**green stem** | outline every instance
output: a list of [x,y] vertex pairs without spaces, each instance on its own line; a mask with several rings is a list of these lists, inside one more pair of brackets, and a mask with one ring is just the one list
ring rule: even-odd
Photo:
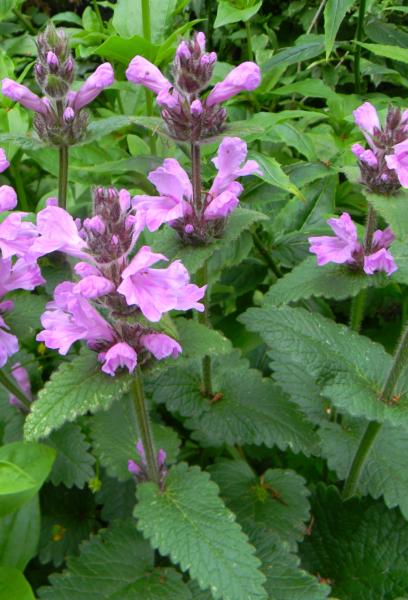
[[367,294],[367,290],[363,288],[353,299],[351,305],[350,320],[349,327],[354,331],[359,332],[363,320]]
[[[381,428],[382,424],[374,421],[368,424],[355,455],[343,489],[343,499],[349,498],[355,494],[362,471],[370,451]],[[396,385],[403,370],[406,366],[408,361],[408,321],[404,328],[394,355],[393,361],[382,389],[379,400],[387,404],[391,403]]]
[[248,20],[246,21],[245,22],[246,33],[247,39],[247,56],[249,61],[253,61],[254,56],[252,47],[251,30],[250,21]]
[[361,41],[363,32],[364,19],[366,8],[366,0],[360,0],[359,7],[358,21],[357,25],[356,36],[356,46],[354,56],[354,68],[355,90],[357,94],[361,94],[361,76],[360,69],[361,47],[359,43],[357,43]]
[[144,449],[149,479],[159,485],[160,481],[159,473],[157,465],[157,455],[155,449],[154,440],[151,427],[150,420],[146,406],[140,370],[138,368],[136,376],[132,384],[133,399],[141,441]]
[[93,4],[94,10],[97,16],[101,29],[102,33],[104,30],[104,24],[100,10],[98,5],[97,0],[92,0]]
[[29,400],[18,386],[14,384],[14,383],[3,370],[0,369],[0,383],[13,395],[19,400],[28,411],[30,411],[31,404]]
[[[150,0],[141,0],[142,20],[142,27],[144,39],[148,42],[151,43],[152,38],[151,33],[151,23],[150,4]],[[151,91],[145,88],[146,110],[147,116],[153,116],[153,95]],[[156,154],[156,141],[153,133],[149,133],[149,139],[150,149],[152,154]]]
[[66,209],[67,192],[68,178],[68,146],[59,146],[59,184],[58,199],[58,203],[60,207]]
[[270,269],[274,275],[278,278],[282,277],[282,273],[278,265],[274,261],[270,253],[266,247],[265,247],[257,233],[253,231],[252,235],[253,241],[256,248],[264,260],[266,264]]

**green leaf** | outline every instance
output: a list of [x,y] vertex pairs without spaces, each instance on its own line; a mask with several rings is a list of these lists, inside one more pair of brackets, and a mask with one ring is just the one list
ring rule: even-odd
[[274,55],[263,64],[262,69],[265,74],[277,67],[285,67],[314,58],[322,53],[324,49],[324,45],[323,36],[314,36],[312,41],[302,44],[296,45],[292,47],[286,48]]
[[[132,478],[127,469],[128,460],[137,458],[135,447],[139,434],[134,405],[131,397],[125,396],[120,401],[116,402],[105,412],[100,412],[94,416],[91,422],[91,433],[95,453],[102,466],[106,468],[108,474],[122,481]],[[169,465],[176,461],[179,449],[180,441],[175,431],[168,427],[154,422],[152,426],[156,449],[163,448],[167,456],[166,461]]]
[[347,12],[354,4],[354,0],[328,0],[324,10],[324,26],[325,38],[326,60],[328,59],[332,51],[338,30]]
[[304,479],[291,470],[269,469],[259,478],[245,461],[222,460],[210,467],[211,476],[220,487],[221,495],[229,509],[233,511],[241,525],[248,534],[253,530],[266,530],[269,536],[277,536],[280,540],[289,544],[291,548],[296,548],[296,543],[302,540],[306,529],[305,523],[309,520],[309,504],[308,499],[309,493],[305,485]]
[[337,408],[353,416],[389,423],[396,426],[408,427],[408,373],[404,374],[394,391],[401,396],[398,403],[389,405],[379,400],[380,394],[393,360],[382,346],[363,336],[357,334],[344,325],[340,325],[320,315],[310,313],[300,308],[266,306],[261,309],[250,309],[239,318],[251,331],[258,332],[271,349],[269,354],[273,359],[278,352],[279,360],[301,366],[307,364],[308,371],[321,386],[323,396],[332,401]]
[[289,446],[293,452],[313,453],[316,449],[316,439],[311,426],[300,412],[271,380],[263,378],[259,371],[248,368],[244,362],[237,363],[235,354],[230,357],[220,357],[212,361],[213,390],[216,395],[210,399],[203,397],[201,389],[201,366],[199,362],[182,367],[174,367],[160,374],[154,383],[153,400],[159,403],[165,403],[169,410],[191,418],[184,424],[189,428],[195,430],[193,436],[208,445],[219,446],[223,444],[264,444],[269,447],[276,445],[283,450]]
[[[114,15],[112,21],[113,26],[120,36],[126,38],[132,37],[136,34],[143,37],[143,25],[141,4],[133,2],[135,0],[118,0],[115,6]],[[151,25],[151,35],[153,43],[159,43],[163,41],[164,33],[166,27],[169,23],[171,16],[175,9],[177,4],[177,0],[149,0],[150,17]]]
[[354,499],[342,504],[338,490],[333,487],[327,488],[321,484],[317,488],[312,504],[314,519],[311,535],[306,537],[300,548],[303,566],[331,583],[333,597],[343,600],[382,599],[391,599],[408,593],[408,560],[406,550],[408,543],[408,526],[398,510],[386,510],[383,503],[370,500],[359,501]]
[[408,49],[399,47],[394,45],[388,45],[374,44],[358,42],[361,46],[375,54],[375,55],[380,56],[404,63],[408,63]]
[[244,22],[248,20],[257,13],[262,5],[262,0],[252,5],[245,8],[239,8],[235,6],[227,0],[220,0],[218,3],[217,15],[214,24],[214,29],[225,25],[242,21]]
[[[358,491],[364,494],[368,494],[376,499],[382,496],[389,509],[399,506],[404,517],[408,520],[408,443],[406,430],[384,424],[378,434],[362,470],[358,485]],[[329,467],[336,472],[339,478],[344,480],[349,472],[354,457],[359,445],[362,436],[368,423],[360,420],[343,419],[341,426],[330,422],[322,423],[319,433],[322,440],[322,454],[327,458]]]
[[51,575],[50,580],[51,586],[40,588],[39,595],[40,600],[72,600],[76,597],[92,600],[190,600],[190,594],[180,575],[172,568],[155,568],[153,551],[136,530],[134,521],[116,521],[112,527],[101,531],[81,546],[81,555],[77,558],[68,558],[68,568],[63,574]]
[[207,327],[192,319],[186,319],[182,317],[175,321],[178,334],[177,338],[181,345],[183,350],[183,356],[190,358],[202,357],[207,354],[213,356],[223,354],[229,354],[232,350],[232,343],[222,333]]
[[38,493],[25,504],[10,514],[0,519],[0,565],[12,566],[24,570],[29,561],[35,556],[37,552],[40,533],[40,509],[39,504]]
[[31,587],[25,578],[22,572],[15,568],[8,566],[0,566],[0,600],[8,600],[12,599],[17,600],[35,600]]
[[62,483],[69,488],[75,486],[81,489],[94,476],[93,465],[95,460],[90,451],[90,445],[86,440],[79,426],[68,423],[59,430],[52,433],[46,441],[47,444],[56,450],[57,454],[56,459],[50,477],[51,482],[56,486]]
[[23,0],[0,0],[0,20],[5,20],[6,18],[11,16],[13,9],[15,9],[19,7],[23,2]]
[[124,394],[130,385],[131,377],[126,375],[112,378],[102,373],[95,352],[85,351],[80,355],[74,358],[69,362],[62,363],[58,370],[53,373],[50,379],[39,393],[30,413],[26,419],[24,431],[27,439],[34,440],[48,436],[51,431],[60,427],[66,422],[72,421],[79,416],[91,412],[107,409],[114,399]]
[[256,160],[258,163],[263,174],[259,176],[261,179],[269,184],[289,192],[293,194],[302,200],[304,199],[302,194],[298,188],[293,184],[291,182],[289,178],[284,172],[274,157],[268,157],[256,152],[251,152],[250,157]]
[[166,480],[166,488],[162,492],[154,483],[146,483],[139,485],[137,490],[138,502],[133,513],[138,520],[138,528],[151,543],[162,555],[167,556],[184,571],[188,570],[191,577],[197,580],[202,589],[210,588],[214,599],[230,600],[267,599],[262,586],[264,578],[258,570],[260,563],[254,556],[254,548],[248,544],[247,539],[234,519],[234,515],[225,507],[218,495],[218,488],[210,479],[208,474],[203,472],[197,467],[189,467],[186,463],[181,463],[170,470]]
[[7,316],[7,322],[14,334],[21,340],[25,340],[33,337],[36,331],[41,327],[40,318],[45,309],[45,305],[49,299],[44,295],[33,294],[29,292],[22,291],[8,294],[8,299],[12,300],[14,304],[13,309]]
[[298,94],[307,97],[305,96],[316,98],[324,98],[328,99],[336,96],[335,92],[320,79],[307,79],[305,80],[297,81],[294,83],[285,85],[271,91],[272,94],[281,95],[287,95]]
[[[99,46],[94,50],[93,54],[101,56],[107,59],[116,61],[127,66],[134,56],[139,54],[150,60],[154,60],[158,47],[152,44],[139,35],[134,35],[128,38],[121,37],[113,34],[109,37]],[[132,21],[128,19],[128,23],[132,24]]]
[[371,193],[367,191],[364,192],[368,202],[372,204],[373,208],[381,215],[393,231],[396,237],[401,240],[407,240],[408,234],[408,190],[400,190],[397,194],[389,196]]
[[331,264],[320,266],[316,265],[316,258],[311,256],[307,258],[283,277],[277,280],[271,287],[265,297],[265,302],[269,304],[278,305],[314,297],[341,300],[356,296],[360,291],[369,287],[385,285],[389,280],[382,272],[371,277],[361,272],[353,272],[343,265]]
[[14,511],[30,500],[39,490],[49,473],[55,458],[54,450],[44,445],[31,442],[14,442],[0,447],[0,516],[4,516]]
[[267,219],[266,216],[256,211],[244,208],[239,208],[232,213],[228,220],[226,228],[222,238],[215,241],[208,245],[195,247],[183,245],[180,240],[175,231],[168,227],[156,233],[152,241],[152,245],[155,251],[163,254],[172,260],[176,259],[180,259],[191,275],[193,274],[216,252],[240,237],[242,232],[249,228],[256,222]]

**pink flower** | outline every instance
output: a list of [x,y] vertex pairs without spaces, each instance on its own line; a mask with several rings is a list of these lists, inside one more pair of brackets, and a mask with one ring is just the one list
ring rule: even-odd
[[80,236],[74,220],[66,210],[56,206],[48,206],[37,214],[37,230],[40,235],[34,242],[32,246],[32,252],[36,253],[41,256],[57,250],[79,258],[90,258],[85,251],[86,247],[86,243]]
[[233,212],[238,205],[239,201],[237,197],[230,191],[226,190],[219,195],[214,198],[207,206],[204,212],[204,216],[205,220],[213,220],[222,218],[226,218],[229,214]]
[[32,246],[37,236],[37,231],[35,225],[21,220],[27,213],[15,212],[9,215],[0,225],[0,249],[4,258],[8,258],[14,255],[23,256],[32,252]]
[[163,91],[168,91],[173,85],[165,78],[157,67],[141,56],[135,56],[130,63],[126,71],[126,76],[128,80],[134,83],[143,85],[157,94]]
[[181,105],[182,100],[180,96],[177,91],[174,89],[170,91],[168,90],[164,90],[160,91],[157,97],[157,103],[159,106],[163,106],[168,109],[175,109],[176,107]]
[[63,114],[63,118],[66,123],[70,123],[74,120],[75,116],[75,112],[72,107],[69,106],[65,108]]
[[106,62],[99,66],[92,75],[89,76],[75,96],[72,107],[74,111],[78,111],[90,103],[106,88],[112,85],[114,81],[114,74],[113,69],[110,63]]
[[385,156],[386,163],[389,169],[395,170],[399,181],[402,187],[408,188],[408,142],[403,142],[394,146],[395,154]]
[[125,342],[121,342],[114,345],[105,353],[100,353],[98,358],[103,364],[101,370],[109,375],[114,376],[118,368],[127,368],[130,374],[133,372],[137,364],[137,355],[134,349]]
[[176,340],[164,334],[158,333],[152,333],[142,336],[140,339],[141,342],[149,352],[159,360],[171,356],[176,359],[183,350]]
[[203,107],[201,101],[198,99],[197,99],[193,101],[190,106],[190,110],[191,114],[195,117],[197,117],[201,115],[203,111]]
[[87,299],[74,292],[75,283],[65,282],[56,287],[54,294],[54,300],[46,305],[47,309],[41,317],[41,322],[44,328],[37,336],[37,341],[43,341],[48,348],[57,349],[61,355],[66,355],[72,344],[79,340],[85,340],[91,348],[102,342],[114,342],[114,333],[111,327],[91,304]]
[[26,108],[45,115],[49,112],[47,106],[42,99],[28,89],[27,87],[7,78],[2,80],[2,94],[14,101],[18,102]]
[[191,215],[192,211],[190,203],[192,196],[192,187],[188,176],[176,159],[166,159],[160,167],[150,173],[148,177],[149,181],[154,185],[161,196],[135,196],[133,199],[133,205],[137,210],[138,214],[144,218],[147,228],[151,231],[156,231],[162,223],[173,221],[187,215]]
[[389,276],[398,269],[393,257],[389,251],[384,248],[382,248],[374,253],[364,257],[364,273],[371,275],[378,271],[383,271]]
[[0,315],[0,368],[4,366],[7,362],[8,358],[17,352],[19,348],[17,338],[13,335],[8,333],[3,329],[8,329],[8,327]]
[[167,269],[151,269],[150,266],[161,260],[168,260],[164,255],[153,253],[148,246],[143,246],[122,274],[122,282],[116,290],[124,295],[129,305],[137,305],[147,319],[154,322],[159,321],[164,313],[172,309],[187,310],[193,308],[200,311],[204,311],[204,306],[198,302],[204,295],[206,286],[200,288],[193,284],[189,284],[189,274],[180,261],[174,261]]
[[90,275],[83,278],[80,282],[75,285],[73,289],[74,293],[80,294],[86,298],[90,298],[91,299],[106,295],[111,293],[115,290],[115,286],[112,281],[102,276]]
[[[18,386],[24,394],[28,400],[32,401],[32,395],[31,384],[28,372],[20,363],[15,363],[11,370],[11,374],[15,380]],[[10,404],[14,406],[24,413],[28,413],[28,410],[17,397],[12,394],[10,394],[8,398]]]
[[[9,161],[7,159],[6,154],[3,148],[0,148],[0,173],[6,170],[10,165]],[[0,211],[3,210],[10,210],[8,209],[2,209],[1,206],[1,198],[0,200]],[[0,194],[1,192],[1,187],[0,189]]]
[[330,226],[335,233],[335,237],[327,236],[310,237],[308,241],[311,245],[309,251],[317,255],[317,264],[320,266],[330,262],[340,264],[352,261],[354,252],[359,250],[361,246],[358,241],[356,227],[348,213],[344,213],[338,218],[334,218],[327,221]]
[[354,155],[361,161],[365,163],[372,168],[376,168],[378,165],[378,160],[376,156],[373,151],[369,149],[366,149],[361,145],[357,143],[352,146],[351,149]]
[[262,174],[257,162],[253,160],[249,160],[244,163],[247,155],[247,145],[244,141],[237,137],[225,137],[219,147],[217,155],[212,161],[218,170],[218,173],[209,192],[216,196],[228,189],[237,195],[237,188],[235,182],[235,187],[231,189],[230,185],[234,183],[237,177],[255,174]]
[[34,261],[30,260],[27,261],[26,258],[19,258],[13,265],[11,258],[4,259],[0,259],[0,295],[3,295],[13,290],[22,289],[30,291],[45,283],[38,265]]
[[[13,187],[6,185],[0,186],[0,212],[13,210],[17,205],[17,195]],[[4,165],[4,163],[1,163],[1,154],[0,157],[0,172],[4,171],[6,167],[2,168]],[[7,166],[10,164],[5,160]]]
[[257,88],[261,81],[261,73],[258,65],[252,62],[245,62],[232,70],[222,82],[217,83],[206,99],[206,105],[211,106],[227,100],[233,96],[243,91],[251,91]]
[[101,274],[97,267],[93,265],[89,264],[85,262],[79,262],[74,266],[74,270],[76,274],[82,278],[83,278],[94,275],[95,276],[100,276]]
[[364,134],[368,133],[371,137],[374,133],[375,129],[380,129],[380,122],[375,108],[370,102],[366,102],[352,112],[357,126],[362,130]]

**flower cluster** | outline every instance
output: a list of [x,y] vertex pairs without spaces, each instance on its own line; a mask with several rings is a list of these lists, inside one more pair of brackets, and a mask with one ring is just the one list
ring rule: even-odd
[[260,68],[254,62],[245,62],[231,71],[223,81],[216,84],[205,99],[200,98],[200,93],[207,88],[211,79],[217,57],[215,52],[206,53],[205,46],[206,42],[204,33],[198,32],[191,41],[182,41],[177,49],[172,69],[174,83],[170,82],[157,67],[141,56],[135,56],[130,63],[126,72],[127,79],[134,83],[143,85],[157,94],[157,102],[163,109],[162,116],[172,137],[178,140],[198,141],[216,134],[222,130],[226,117],[226,111],[219,104],[243,91],[252,91],[259,86],[261,79]]
[[[39,267],[36,261],[37,256],[32,249],[37,233],[35,225],[23,220],[26,214],[22,212],[10,212],[0,223],[0,367],[5,365],[9,357],[18,351],[18,339],[10,333],[5,320],[5,314],[13,309],[13,301],[4,298],[7,293],[18,289],[31,290],[44,283]],[[14,209],[17,204],[17,197],[14,189],[7,185],[2,185],[0,189],[0,214]],[[9,165],[5,155],[4,150],[0,149],[0,172],[4,171]]]
[[184,243],[189,244],[200,244],[208,242],[214,237],[219,237],[222,233],[228,216],[239,204],[238,198],[243,189],[242,185],[235,180],[239,177],[255,174],[261,174],[258,163],[253,160],[246,161],[247,151],[247,144],[239,138],[225,137],[218,150],[217,157],[212,160],[218,171],[209,192],[203,192],[199,203],[194,202],[192,185],[186,172],[175,159],[166,159],[162,166],[151,172],[148,177],[149,181],[155,186],[160,196],[146,196],[138,195],[133,198],[133,203],[143,221],[150,231],[155,231],[164,223],[168,223],[177,231]]
[[35,112],[34,121],[34,126],[40,138],[56,146],[67,146],[75,143],[82,139],[86,132],[88,116],[84,108],[98,96],[105,88],[111,86],[114,80],[114,73],[110,63],[105,63],[99,66],[95,71],[84,83],[77,93],[70,88],[74,78],[75,64],[69,49],[68,39],[62,29],[56,30],[51,23],[42,34],[37,37],[38,57],[34,70],[37,83],[45,95],[41,98],[32,92],[25,86],[7,78],[2,80],[2,93],[10,99]]
[[[128,462],[128,470],[135,478],[136,482],[140,483],[149,480],[145,452],[142,441],[138,440],[135,447],[140,458],[140,462],[138,463],[131,459]],[[165,464],[166,458],[166,453],[162,448],[157,453],[157,467],[160,481],[159,482],[160,487],[163,487],[166,476],[168,471]]]
[[334,218],[327,221],[336,236],[309,237],[310,251],[317,255],[317,264],[320,266],[330,262],[349,265],[352,269],[363,270],[366,274],[371,275],[378,271],[382,271],[389,275],[396,271],[397,267],[393,258],[388,249],[394,240],[394,235],[389,227],[382,231],[378,230],[374,231],[372,242],[368,251],[359,241],[356,227],[348,213],[344,213],[338,218]]
[[352,146],[352,150],[359,161],[362,182],[372,191],[384,194],[395,193],[401,186],[408,189],[408,109],[402,112],[397,108],[390,107],[386,117],[385,126],[382,128],[376,109],[368,102],[364,102],[354,113],[355,122],[362,131],[369,145],[368,149],[357,143]]
[[161,359],[171,356],[176,357],[182,350],[177,341],[165,334],[158,332],[150,323],[158,322],[165,313],[173,309],[182,311],[192,309],[201,311],[205,308],[199,301],[204,295],[206,286],[200,288],[189,281],[189,274],[180,261],[174,261],[166,268],[152,268],[157,262],[169,260],[164,256],[153,252],[149,246],[143,246],[130,258],[143,225],[143,221],[132,206],[130,194],[125,190],[97,188],[94,192],[94,205],[93,216],[81,222],[75,220],[63,209],[50,204],[38,214],[37,225],[39,236],[35,241],[34,248],[39,255],[58,250],[80,259],[75,266],[75,272],[79,278],[78,282],[64,282],[56,287],[53,301],[48,304],[41,320],[44,329],[36,338],[50,348],[58,349],[60,354],[65,355],[75,341],[85,340],[89,348],[97,352],[104,372],[113,376],[118,368],[125,367],[132,373],[137,364],[145,363],[151,356]]

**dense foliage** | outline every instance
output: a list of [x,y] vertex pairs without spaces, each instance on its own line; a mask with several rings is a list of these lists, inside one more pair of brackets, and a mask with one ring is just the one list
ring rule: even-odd
[[263,0],[131,0],[75,2],[0,0],[0,485],[0,600],[374,600],[402,600],[408,596],[408,328],[407,324],[408,244],[408,8],[394,0],[323,0],[282,2]]

